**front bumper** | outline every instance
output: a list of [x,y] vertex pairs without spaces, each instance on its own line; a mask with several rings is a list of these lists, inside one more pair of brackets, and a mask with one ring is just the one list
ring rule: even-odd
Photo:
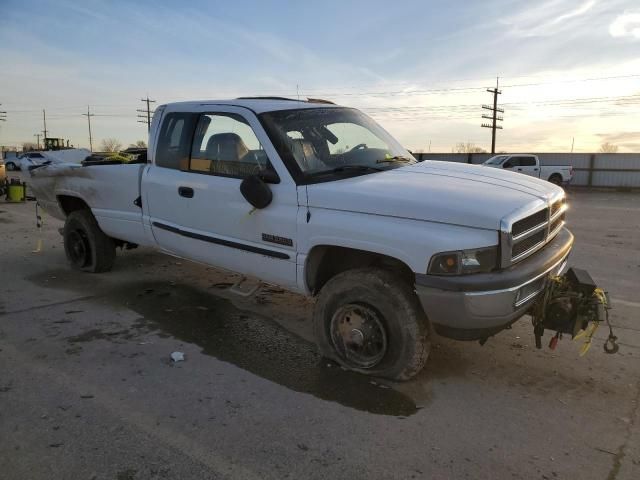
[[547,246],[527,259],[499,272],[455,277],[443,277],[416,274],[416,292],[425,312],[439,334],[450,337],[465,340],[482,339],[494,334],[507,327],[525,314],[537,297],[544,289],[548,276],[561,274],[567,264],[567,260],[573,245],[574,237],[567,229],[563,229]]

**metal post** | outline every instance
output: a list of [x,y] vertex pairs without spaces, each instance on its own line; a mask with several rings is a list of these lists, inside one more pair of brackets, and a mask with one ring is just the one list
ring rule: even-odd
[[93,152],[92,143],[92,134],[90,118],[95,115],[90,113],[90,109],[88,105],[87,109],[87,113],[82,115],[87,117],[88,121],[89,140],[90,146],[90,151]]
[[43,140],[45,148],[46,148],[47,131],[46,120],[46,112],[44,108],[43,111],[43,115],[44,131],[43,129],[44,136],[44,140]]
[[595,166],[595,162],[596,154],[591,154],[590,157],[589,164],[588,177],[587,184],[590,188],[592,186],[593,178],[593,173]]

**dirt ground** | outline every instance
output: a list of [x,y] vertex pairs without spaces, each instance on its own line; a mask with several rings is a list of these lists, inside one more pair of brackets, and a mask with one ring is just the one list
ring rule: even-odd
[[[612,356],[602,352],[607,329],[600,328],[590,353],[579,358],[579,344],[564,338],[556,351],[536,350],[527,317],[482,345],[437,338],[426,370],[411,382],[396,384],[346,372],[320,359],[313,344],[309,319],[313,301],[271,287],[254,296],[245,299],[227,291],[235,276],[142,248],[119,253],[114,271],[100,275],[73,273],[66,264],[58,222],[45,215],[42,251],[36,253],[35,203],[0,204],[0,474],[4,479],[149,479],[154,478],[347,479],[640,479],[640,297],[640,193],[571,193],[568,222],[577,239],[570,264],[588,269],[614,300],[612,315],[621,350]],[[174,363],[169,358],[173,351],[185,352],[185,361]]]

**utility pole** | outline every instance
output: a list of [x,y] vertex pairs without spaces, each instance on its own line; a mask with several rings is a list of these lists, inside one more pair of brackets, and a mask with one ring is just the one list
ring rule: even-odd
[[37,138],[37,149],[40,150],[40,138],[42,134],[38,133],[33,135],[34,136]]
[[571,152],[572,154],[574,150],[574,142],[575,138],[573,137],[572,136]]
[[91,121],[90,120],[92,116],[96,116],[95,115],[90,113],[90,108],[91,107],[87,106],[87,113],[82,115],[87,117],[88,123],[89,140],[90,146],[90,151],[93,152],[92,141]]
[[148,127],[148,131],[150,131],[151,116],[154,112],[150,110],[150,103],[155,103],[155,100],[150,100],[147,94],[147,98],[141,99],[141,101],[146,103],[146,110],[140,109],[136,111],[145,115],[138,114],[137,116],[144,120],[138,120],[139,123],[146,123]]
[[46,147],[46,141],[48,130],[47,132],[46,119],[46,112],[44,108],[43,110],[43,118],[44,128],[43,132],[44,134],[44,143]]
[[497,103],[498,95],[502,93],[498,88],[499,79],[497,77],[496,82],[496,87],[493,89],[487,89],[488,92],[493,94],[493,106],[487,105],[482,105],[483,109],[491,111],[491,115],[482,114],[482,118],[488,119],[492,121],[490,124],[486,123],[481,124],[482,127],[492,129],[492,140],[491,153],[495,155],[496,130],[504,128],[496,123],[499,121],[503,121],[503,117],[498,115],[498,113],[504,113],[503,108],[498,108]]
[[[6,113],[8,112],[4,111],[0,111],[0,121],[2,121],[6,122],[7,120]],[[3,148],[1,152],[0,150],[0,161],[3,157],[2,152],[4,151]],[[2,105],[1,103],[0,105]]]

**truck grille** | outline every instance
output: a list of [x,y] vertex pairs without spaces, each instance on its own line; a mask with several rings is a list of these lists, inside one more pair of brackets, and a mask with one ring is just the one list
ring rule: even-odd
[[565,201],[564,196],[563,198],[552,203],[551,208],[551,216],[552,216],[563,206]]
[[511,223],[510,231],[503,231],[504,238],[502,260],[503,266],[507,266],[522,260],[537,251],[550,241],[561,229],[565,221],[565,202],[562,198],[552,202],[550,205],[522,218],[516,219]]
[[513,224],[512,229],[512,236],[516,237],[517,236],[525,232],[543,224],[548,221],[548,209],[544,209],[530,216],[518,221]]
[[540,231],[514,244],[512,248],[512,260],[522,254],[526,252],[530,249],[536,246],[545,241],[546,235],[546,230],[540,230]]
[[564,223],[565,219],[565,213],[560,214],[556,219],[551,222],[549,230],[550,234],[551,235],[555,233]]

